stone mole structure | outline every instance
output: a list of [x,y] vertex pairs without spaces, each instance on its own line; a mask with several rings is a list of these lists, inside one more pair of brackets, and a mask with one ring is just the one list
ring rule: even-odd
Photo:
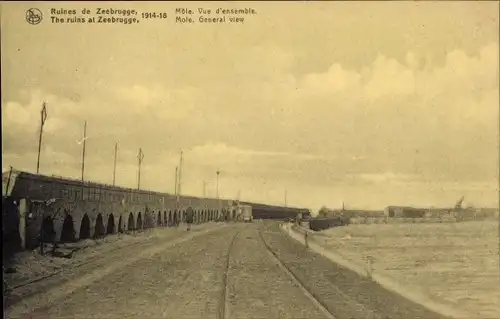
[[160,226],[175,226],[184,221],[184,214],[189,205],[195,211],[194,222],[199,224],[211,221],[231,220],[234,216],[233,201],[227,200],[186,196],[176,196],[171,194],[126,188],[96,183],[11,170],[3,174],[2,201],[3,240],[4,246],[14,250],[33,248],[40,244],[40,236],[46,242],[71,242],[81,239],[98,237],[119,232],[132,231]]

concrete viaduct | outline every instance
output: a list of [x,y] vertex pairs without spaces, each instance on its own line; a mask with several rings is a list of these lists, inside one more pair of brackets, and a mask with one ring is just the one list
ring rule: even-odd
[[35,174],[19,171],[12,171],[3,174],[3,203],[4,241],[21,249],[35,247],[39,244],[39,237],[42,229],[44,241],[59,242],[69,242],[87,238],[95,238],[114,233],[132,231],[161,226],[175,226],[183,222],[187,207],[192,207],[195,212],[195,223],[214,221],[232,220],[235,216],[232,200],[228,200],[182,196],[127,188]]

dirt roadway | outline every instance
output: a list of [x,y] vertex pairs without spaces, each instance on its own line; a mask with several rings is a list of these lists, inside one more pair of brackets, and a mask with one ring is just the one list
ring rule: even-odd
[[[31,296],[47,290],[51,287],[60,285],[65,282],[70,281],[96,269],[105,266],[130,253],[159,242],[169,242],[187,234],[184,227],[173,227],[169,228],[154,228],[131,234],[117,234],[100,239],[98,244],[94,241],[81,241],[73,245],[84,247],[76,252],[71,259],[57,258],[48,256],[40,256],[37,250],[29,251],[19,254],[15,267],[18,271],[13,274],[4,274],[4,282],[6,291],[3,298],[5,308],[9,307]],[[191,233],[203,232],[207,230],[217,228],[224,225],[213,223],[208,223],[194,226]]]
[[[234,224],[229,227],[202,235],[161,251],[160,248],[153,254],[122,267],[104,277],[94,280],[92,284],[80,287],[58,301],[22,317],[23,318],[79,318],[83,319],[124,318],[169,318],[173,319],[194,318],[220,318],[220,307],[230,308],[227,318],[325,318],[294,284],[291,280],[284,275],[269,256],[258,236],[258,225]],[[229,296],[233,303],[226,307],[224,276],[226,272],[227,257],[233,238],[234,244],[229,257]],[[71,292],[71,288],[66,287],[67,293]],[[256,280],[247,280],[254,276]]]
[[[88,274],[67,283],[37,301],[38,306],[53,301],[46,306],[21,317],[25,311],[19,307],[7,311],[6,318],[71,318],[78,319],[137,318],[215,318],[219,319],[260,318],[323,318],[327,317],[306,296],[299,286],[282,271],[259,238],[259,228],[264,230],[263,237],[282,260],[328,308],[338,319],[351,318],[438,318],[418,306],[398,299],[382,290],[365,283],[315,254],[306,252],[304,248],[280,231],[277,223],[256,223],[250,224],[231,224],[227,227],[175,243],[153,242],[151,246],[132,251],[108,265],[103,265]],[[224,286],[228,251],[234,238],[233,248],[230,255],[226,290]],[[222,307],[225,311],[225,316],[220,315]]]
[[362,319],[374,318],[379,319],[442,319],[446,318],[429,310],[423,306],[410,301],[396,294],[386,290],[377,284],[355,273],[332,262],[327,258],[308,249],[279,229],[279,224],[268,224],[269,231],[264,236],[270,244],[271,248],[299,279],[304,282],[306,287],[320,299],[325,305],[337,318]]
[[279,266],[274,257],[268,252],[259,236],[258,229],[261,225],[255,224],[246,227],[239,235],[234,244],[231,258],[229,264],[228,281],[228,301],[226,317],[232,319],[253,319],[286,318],[302,319],[307,318],[327,318],[304,294]]

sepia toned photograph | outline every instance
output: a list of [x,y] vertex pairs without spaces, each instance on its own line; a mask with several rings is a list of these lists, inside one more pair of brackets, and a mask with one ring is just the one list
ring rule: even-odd
[[0,1],[2,137],[2,203],[3,301],[5,318],[70,319],[500,319],[500,182],[499,1]]

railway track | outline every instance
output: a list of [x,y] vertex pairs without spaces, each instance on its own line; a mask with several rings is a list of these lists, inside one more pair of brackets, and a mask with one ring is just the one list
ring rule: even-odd
[[[288,277],[293,285],[300,289],[300,290],[310,301],[314,307],[328,319],[337,319],[314,294],[313,292],[309,291],[299,278],[296,277],[291,271],[279,258],[273,251],[265,240],[261,229],[263,226],[259,225],[256,231],[258,234],[258,241],[262,242],[262,247],[270,257],[273,262],[278,265],[279,269]],[[239,239],[241,239],[241,234],[243,230],[239,230],[232,239],[229,246],[227,256],[226,254],[225,266],[223,278],[223,282],[217,315],[217,319],[228,319],[233,318],[231,310],[235,306],[231,304],[229,296],[230,294],[229,278],[231,278],[231,260],[234,252],[235,242]],[[252,296],[247,296],[245,297],[249,298]],[[271,287],[272,283],[268,286]],[[270,278],[271,281],[274,280]]]
[[231,256],[231,252],[234,246],[234,243],[239,235],[241,231],[238,231],[233,237],[230,243],[227,255],[226,254],[225,267],[223,277],[223,288],[221,291],[221,295],[217,317],[219,319],[229,319],[229,304],[228,297],[229,293],[228,278],[229,273]]
[[[277,250],[274,240],[269,242],[269,235],[276,234],[264,225],[255,224],[239,225],[217,243],[218,247],[215,268],[206,264],[201,270],[204,275],[207,271],[218,274],[212,275],[220,290],[213,291],[213,281],[207,286],[201,286],[200,294],[207,293],[211,300],[210,311],[205,310],[217,319],[251,318],[263,314],[262,311],[269,311],[273,318],[283,317],[283,314],[297,318],[362,318],[381,318],[369,314],[368,309],[358,309],[364,314],[353,316],[357,309],[344,301],[349,299],[347,295],[342,296],[341,291],[337,291],[331,287],[325,287],[329,291],[313,288],[308,277],[301,276],[294,267],[294,263],[282,254],[281,248]],[[111,259],[119,260],[129,254],[128,249],[120,249],[96,262],[91,268],[103,266]],[[85,261],[77,266],[82,270],[69,274],[73,277],[77,278],[87,272],[87,267],[81,267],[93,261]],[[184,283],[184,293],[191,295],[193,283]],[[330,301],[332,290],[339,300]],[[134,245],[134,250],[139,250],[143,241]],[[76,284],[71,283],[75,288],[69,292],[82,288]],[[163,240],[166,238],[158,238],[155,242],[147,244],[154,246],[156,241]],[[177,243],[172,243],[172,247],[181,245],[184,241]],[[59,291],[57,296],[46,299],[59,300]],[[102,276],[110,272],[104,268]],[[199,307],[208,307],[202,301]],[[43,309],[32,313],[43,313]],[[78,279],[83,282],[85,278]],[[191,268],[197,269],[195,265]],[[97,277],[91,279],[95,281]]]
[[[73,268],[78,268],[85,265],[90,263],[102,257],[108,251],[104,251],[97,254],[87,260],[82,262],[72,263],[67,265],[63,265],[58,269],[48,274],[41,275],[34,278],[5,288],[4,292],[11,293],[17,289],[31,285],[35,283],[52,277],[63,272],[65,270],[70,267]],[[80,248],[73,249],[72,253],[79,251],[83,251],[88,248],[98,246],[90,245]],[[126,247],[132,247],[137,245],[142,242],[136,242]],[[118,250],[125,248],[125,247],[119,247]],[[44,255],[49,255],[48,253]]]
[[294,274],[284,262],[282,262],[275,252],[271,248],[264,238],[262,231],[262,227],[258,230],[260,240],[261,240],[269,255],[273,258],[280,268],[291,280],[303,293],[314,305],[318,310],[324,314],[326,318],[331,319],[336,319],[336,318],[313,292],[308,289],[300,279],[296,276]]
[[[55,286],[59,285],[71,279],[76,272],[88,265],[93,264],[92,270],[100,265],[105,265],[108,261],[112,261],[121,258],[121,256],[128,254],[125,250],[144,248],[152,244],[150,240],[144,239],[139,241],[128,244],[128,245],[119,247],[110,251],[107,250],[99,253],[83,261],[65,265],[55,271],[12,286],[5,289],[4,294],[4,307],[8,308],[13,306],[20,302],[24,299],[44,292]],[[154,238],[155,241],[162,240],[176,239],[175,232],[172,235],[159,238]],[[70,272],[70,278],[61,278],[65,272]],[[208,230],[204,229],[196,231],[202,233],[215,229],[209,228]]]
[[[313,296],[321,295],[323,301],[321,304],[330,309],[335,309],[330,312],[334,312],[334,316],[341,318],[349,317],[355,319],[382,319],[384,317],[359,300],[352,296],[357,294],[349,295],[339,288],[338,281],[336,277],[337,273],[333,272],[334,273],[327,272],[320,282],[308,281],[311,288],[307,289],[309,291],[314,290]],[[282,263],[287,269],[297,280],[301,281],[288,266],[282,260]],[[269,250],[279,261],[280,259],[277,254],[272,251],[268,244],[265,244],[269,247]],[[295,273],[301,273],[301,271],[296,269]],[[282,233],[281,232],[280,236],[288,236]],[[292,242],[296,240],[289,238]],[[312,279],[310,275],[308,279]],[[368,279],[362,279],[365,280],[371,281]],[[289,256],[285,258],[291,258]],[[302,272],[302,278],[304,275]]]
[[[144,246],[144,242],[140,241],[140,242],[131,243],[125,247],[120,247],[109,256],[109,251],[102,252],[84,261],[61,266],[60,268],[48,274],[41,275],[35,278],[6,288],[4,292],[5,296],[4,301],[4,306],[7,308],[16,304],[25,298],[41,293],[46,290],[65,281],[62,277],[57,279],[58,275],[63,275],[64,272],[77,270],[87,265],[91,264],[112,258],[117,255],[117,252],[121,252],[125,248],[129,249],[139,247],[142,243]],[[54,282],[46,282],[54,278]],[[36,285],[41,282],[45,283],[42,285]]]

